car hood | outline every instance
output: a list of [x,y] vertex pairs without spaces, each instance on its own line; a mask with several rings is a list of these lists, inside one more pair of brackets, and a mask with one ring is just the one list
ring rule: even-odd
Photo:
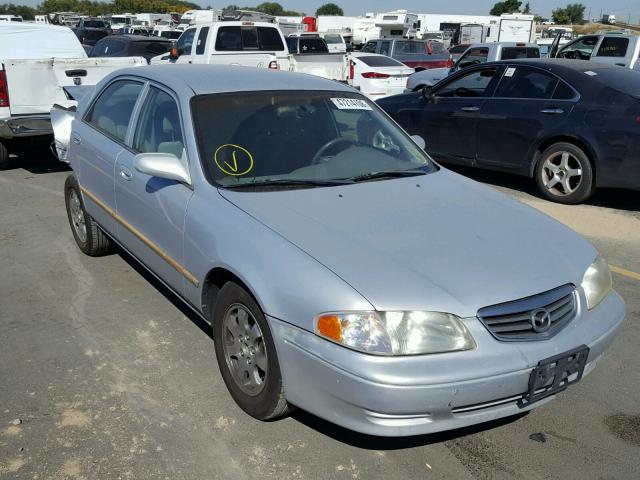
[[478,308],[530,296],[569,283],[579,285],[586,270],[598,254],[589,243],[570,229],[541,213],[492,189],[443,169],[430,175],[363,183],[344,186],[271,192],[246,192],[219,190],[223,197],[282,236],[332,271],[355,289],[378,310],[426,310],[450,312],[463,317],[475,316]]

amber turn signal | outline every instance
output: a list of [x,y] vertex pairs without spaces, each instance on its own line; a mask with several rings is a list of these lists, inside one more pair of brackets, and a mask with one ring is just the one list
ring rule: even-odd
[[342,336],[342,329],[339,317],[335,315],[323,315],[318,318],[317,323],[317,332],[323,336],[340,343]]

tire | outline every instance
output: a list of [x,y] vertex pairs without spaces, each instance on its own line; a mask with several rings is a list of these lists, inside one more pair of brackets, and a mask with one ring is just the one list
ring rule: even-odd
[[77,181],[73,175],[69,175],[65,182],[65,202],[68,219],[75,241],[82,252],[90,256],[102,256],[113,252],[114,248],[112,243],[108,236],[103,232],[91,216],[86,212],[83,201]]
[[535,168],[535,177],[538,188],[544,197],[555,202],[566,204],[575,204],[583,202],[591,196],[595,190],[593,170],[590,160],[582,149],[573,144],[565,142],[558,142],[547,148],[542,154]]
[[264,421],[274,419],[287,413],[289,409],[285,396],[275,345],[267,322],[261,310],[253,298],[244,288],[231,281],[224,284],[217,296],[213,313],[213,335],[217,362],[224,381],[232,397],[239,407],[254,418]]
[[0,142],[0,170],[5,170],[9,168],[10,164],[9,153],[7,148],[4,144]]

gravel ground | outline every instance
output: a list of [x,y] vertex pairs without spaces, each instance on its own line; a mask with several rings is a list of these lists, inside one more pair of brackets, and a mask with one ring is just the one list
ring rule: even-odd
[[527,415],[444,434],[398,439],[373,438],[350,432],[300,411],[283,420],[267,423],[256,422],[238,409],[228,394],[216,367],[209,328],[123,254],[100,258],[85,257],[75,246],[65,216],[62,188],[67,172],[62,166],[42,160],[16,161],[18,167],[0,173],[0,267],[0,477],[23,479],[263,479],[488,478],[492,479],[549,478],[640,478],[640,359],[636,350],[640,340],[640,274],[640,229],[640,192],[602,192],[586,205],[566,208],[537,198],[529,181],[499,174],[458,170],[506,192],[564,222],[590,239],[622,273],[614,276],[615,287],[626,300],[628,313],[622,332],[592,374],[548,404]]

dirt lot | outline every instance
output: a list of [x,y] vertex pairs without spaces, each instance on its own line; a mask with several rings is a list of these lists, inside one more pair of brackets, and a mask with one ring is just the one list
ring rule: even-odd
[[59,165],[35,160],[15,162],[21,166],[0,174],[0,268],[0,477],[14,479],[239,479],[268,478],[286,479],[565,478],[640,478],[640,273],[640,192],[604,191],[584,206],[562,207],[537,198],[528,180],[461,169],[463,173],[504,191],[564,222],[590,239],[616,268],[614,285],[626,300],[628,313],[622,332],[595,372],[548,404],[527,415],[446,434],[400,439],[373,438],[346,431],[300,411],[285,419],[269,423],[256,422],[238,409],[228,395],[217,369],[208,328],[123,254],[94,259],[82,255],[74,244],[65,216],[62,186],[68,172]]

